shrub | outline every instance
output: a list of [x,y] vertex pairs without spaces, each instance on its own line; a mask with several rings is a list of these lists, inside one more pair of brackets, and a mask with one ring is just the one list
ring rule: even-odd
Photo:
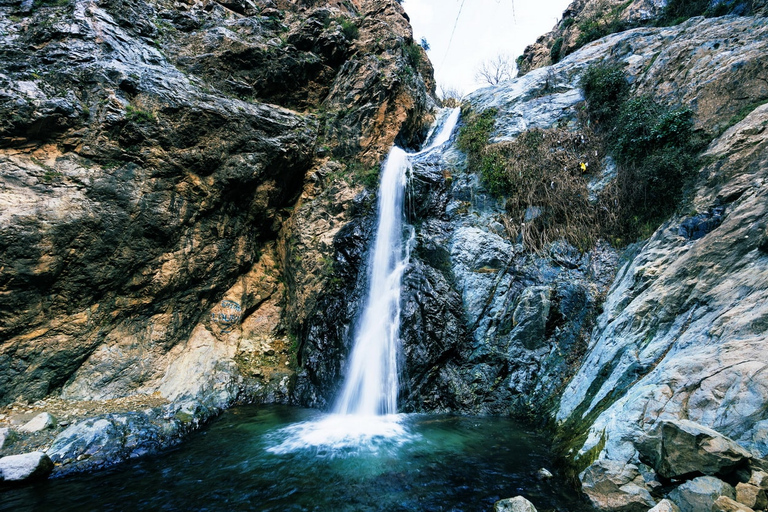
[[358,38],[359,34],[359,29],[357,25],[352,21],[344,18],[341,18],[338,20],[341,27],[343,35],[349,40],[354,40]]
[[563,38],[559,36],[554,42],[550,50],[550,59],[553,64],[559,62],[560,58],[560,55],[563,43]]
[[155,120],[154,114],[151,112],[139,109],[129,104],[126,108],[126,119],[137,123],[154,122]]
[[[564,239],[583,249],[589,248],[610,224],[607,219],[608,211],[602,204],[591,204],[588,199],[586,169],[598,169],[602,151],[595,133],[586,128],[576,133],[560,127],[546,130],[533,129],[522,133],[515,141],[489,144],[497,110],[491,109],[478,113],[465,109],[463,116],[465,124],[460,131],[457,144],[467,155],[469,169],[478,172],[490,193],[505,200],[507,230],[511,238],[521,238],[526,247],[536,250],[542,249],[555,239]],[[533,218],[526,219],[526,213],[533,207],[539,214]]]
[[654,227],[673,211],[679,201],[684,184],[689,180],[698,161],[699,144],[693,138],[693,113],[688,107],[669,108],[654,102],[651,98],[644,96],[625,101],[620,108],[609,137],[610,149],[619,165],[618,195],[623,209],[622,218],[630,224],[624,225],[624,232],[638,236],[644,225],[649,224]]
[[419,45],[412,42],[403,44],[403,51],[406,58],[410,64],[414,68],[418,68],[421,62],[422,54],[422,49]]
[[598,129],[603,128],[610,123],[619,107],[628,94],[629,86],[621,66],[617,65],[598,64],[589,66],[582,78],[580,84],[584,92],[590,119],[598,124]]

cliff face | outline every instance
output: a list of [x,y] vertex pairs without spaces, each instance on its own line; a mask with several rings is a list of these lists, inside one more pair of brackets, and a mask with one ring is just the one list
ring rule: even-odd
[[628,1],[608,0],[574,0],[562,14],[561,18],[551,31],[539,37],[534,44],[528,46],[518,60],[521,75],[533,69],[553,64],[589,43],[610,34],[641,26],[668,25],[675,25],[693,16],[720,16],[728,14],[741,15],[768,16],[768,3],[763,0],[742,1],[738,0],[699,2],[684,0],[632,0]]
[[618,62],[631,83],[631,95],[647,95],[666,105],[686,105],[693,111],[696,131],[712,140],[697,171],[690,205],[670,218],[648,240],[626,252],[590,336],[574,377],[555,394],[557,404],[552,411],[564,455],[577,468],[585,490],[595,505],[607,510],[647,510],[664,491],[658,481],[673,486],[702,473],[719,475],[733,483],[739,480],[724,468],[692,467],[674,474],[660,460],[677,448],[669,424],[684,430],[710,428],[732,439],[757,459],[768,456],[765,429],[766,392],[763,377],[768,361],[761,347],[766,338],[765,295],[768,289],[766,241],[765,189],[768,86],[766,82],[768,21],[764,18],[726,16],[721,18],[693,18],[680,25],[666,28],[640,28],[608,36],[585,47],[552,66],[533,70],[515,81],[473,93],[469,102],[477,109],[496,107],[494,141],[513,139],[526,130],[562,123],[578,128],[578,111],[584,96],[577,85],[588,64]]
[[[330,276],[320,271],[332,252],[331,239],[363,184],[362,178],[396,140],[413,145],[423,136],[433,103],[431,67],[412,36],[407,17],[397,2],[387,0],[346,2],[167,2],[74,0],[67,2],[3,2],[0,11],[0,248],[0,404],[33,401],[54,394],[70,399],[108,399],[156,393],[169,400],[189,399],[219,408],[235,401],[286,401],[294,369],[289,331],[312,307],[312,297]],[[332,220],[306,207],[321,204],[339,218]]]

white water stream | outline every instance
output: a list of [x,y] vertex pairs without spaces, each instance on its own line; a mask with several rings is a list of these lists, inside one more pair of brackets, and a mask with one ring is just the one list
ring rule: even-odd
[[[410,439],[397,414],[398,378],[397,364],[399,339],[401,280],[408,263],[415,234],[414,229],[405,223],[403,205],[408,174],[411,169],[411,156],[399,147],[393,147],[383,165],[380,182],[376,229],[374,242],[369,255],[367,294],[356,330],[343,388],[332,413],[319,421],[295,424],[283,429],[277,445],[269,450],[278,454],[308,447],[324,447],[332,450],[375,445],[379,441],[385,440],[399,444]],[[453,109],[440,115],[428,137],[428,146],[414,155],[424,155],[448,141],[458,121],[459,109]]]

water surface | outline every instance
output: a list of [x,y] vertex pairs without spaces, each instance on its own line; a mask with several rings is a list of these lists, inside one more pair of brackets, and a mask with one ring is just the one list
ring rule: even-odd
[[274,449],[282,445],[297,422],[321,421],[328,417],[312,410],[279,406],[232,408],[179,446],[160,455],[140,459],[106,472],[48,481],[0,492],[0,511],[121,511],[138,510],[183,511],[255,510],[274,511],[491,511],[496,500],[521,494],[533,502],[540,512],[551,510],[578,512],[592,510],[576,497],[576,492],[558,479],[541,482],[534,477],[538,468],[552,466],[543,438],[505,418],[405,415],[399,421],[405,433],[390,438],[378,437],[359,447],[329,447],[319,443],[293,449]]

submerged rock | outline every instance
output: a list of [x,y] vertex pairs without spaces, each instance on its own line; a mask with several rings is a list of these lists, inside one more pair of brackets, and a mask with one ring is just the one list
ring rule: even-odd
[[537,510],[533,504],[522,496],[519,496],[498,501],[494,505],[494,512],[537,512]]
[[45,478],[50,474],[53,469],[54,465],[50,458],[43,452],[38,451],[34,452],[8,456],[0,458],[0,481],[13,482],[22,482]]

